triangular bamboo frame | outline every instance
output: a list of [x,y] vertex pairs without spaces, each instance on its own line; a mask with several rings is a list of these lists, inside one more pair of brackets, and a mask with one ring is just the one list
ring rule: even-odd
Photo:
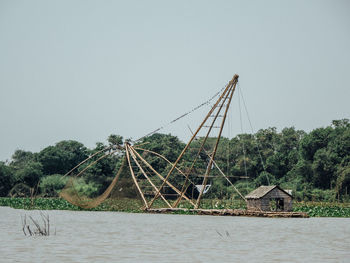
[[[174,163],[172,163],[159,153],[154,152],[141,148],[137,145],[133,146],[129,142],[125,142],[123,146],[117,146],[113,149],[112,145],[94,154],[79,164],[64,176],[71,174],[87,161],[97,154],[109,150],[109,153],[100,157],[82,170],[77,176],[81,175],[90,167],[105,157],[118,151],[125,151],[125,158],[129,167],[132,179],[139,193],[144,204],[143,210],[151,209],[156,199],[161,198],[169,208],[176,208],[183,199],[196,209],[199,208],[205,187],[207,184],[209,175],[214,164],[223,176],[229,181],[222,171],[217,165],[214,160],[221,137],[227,115],[238,80],[239,76],[235,74],[231,81],[227,85],[214,105],[209,111],[184,148]],[[185,194],[191,182],[189,176],[199,158],[199,154],[204,151],[208,155],[209,160],[203,180],[202,184],[203,186],[198,196],[197,200],[193,201]],[[189,170],[184,173],[178,166],[184,155],[199,132],[204,127],[208,127],[208,130],[193,161]],[[147,151],[161,158],[171,165],[170,169],[165,178],[153,168],[137,151]],[[137,180],[132,162],[134,162],[139,171],[155,191],[154,197],[148,202]],[[218,117],[223,118],[219,127],[219,132],[213,149],[209,155],[204,147]],[[169,179],[174,173],[174,171],[178,171],[185,179],[185,180],[180,190],[170,183]],[[166,184],[179,196],[173,204],[162,194],[162,190]],[[154,173],[162,182],[159,188],[152,181],[150,177],[142,167],[144,165]],[[112,190],[112,187],[108,187],[108,191],[103,192],[103,198],[100,198],[98,204],[107,198]],[[114,186],[117,182],[120,174],[119,170],[113,181]],[[213,117],[209,125],[205,126],[210,116]],[[244,200],[244,198],[235,187],[235,189]],[[220,115],[220,113],[224,110],[223,115]],[[62,196],[69,201],[66,197]]]

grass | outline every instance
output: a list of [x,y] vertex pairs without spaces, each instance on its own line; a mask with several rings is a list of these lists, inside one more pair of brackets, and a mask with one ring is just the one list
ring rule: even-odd
[[[85,209],[75,206],[60,198],[38,198],[34,199],[26,198],[16,198],[0,197],[0,206],[7,206],[18,209],[54,210],[78,210],[101,211],[115,211],[139,213],[143,212],[141,208],[142,204],[140,200],[127,198],[117,199],[108,199],[97,207],[92,209]],[[294,202],[293,207],[293,211],[298,212],[307,212],[310,217],[350,217],[350,203],[335,203],[313,202]],[[245,209],[246,207],[245,202],[240,200],[203,199],[200,208],[205,209]],[[158,200],[154,203],[154,207],[164,207],[164,203],[160,200]],[[178,206],[181,208],[193,208],[188,203],[183,202]],[[194,214],[190,212],[178,211],[177,214]]]

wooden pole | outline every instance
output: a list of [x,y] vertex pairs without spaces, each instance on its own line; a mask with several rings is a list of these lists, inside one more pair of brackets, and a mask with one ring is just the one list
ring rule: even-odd
[[125,143],[126,153],[127,158],[131,174],[135,184],[140,194],[142,199],[145,204],[146,209],[150,208],[149,207],[149,206],[146,200],[142,191],[141,190],[133,171],[129,154],[129,144],[127,143]]
[[70,174],[71,173],[81,165],[88,161],[88,160],[92,158],[96,155],[107,150],[111,148],[110,146],[108,147],[107,147],[95,153],[84,160],[74,167],[63,176],[62,178]]
[[[149,168],[164,182],[169,186],[178,194],[182,193],[173,185],[168,181],[165,181],[165,178],[156,171],[147,161],[143,158],[142,157],[135,149],[134,152]],[[183,197],[194,206],[195,204],[186,196]],[[134,149],[131,146],[129,147],[132,149]]]
[[[217,119],[225,102],[228,97],[230,93],[229,91],[221,103],[219,109],[215,115],[214,119],[213,119],[211,124],[204,139],[201,144],[201,145],[193,162],[188,172],[184,183],[181,190],[181,194],[179,198],[176,201],[173,206],[173,208],[177,206],[182,199],[182,195],[186,192],[189,186],[187,183],[190,172],[191,173],[196,162],[200,153],[204,148],[204,146],[206,142]],[[232,86],[231,84],[230,89]],[[215,107],[216,106],[212,107],[215,108]]]
[[230,91],[230,97],[227,105],[225,111],[220,129],[214,150],[208,165],[207,171],[204,178],[202,185],[202,188],[198,197],[197,200],[195,208],[198,208],[200,204],[201,198],[203,194],[208,178],[209,172],[210,174],[212,164],[216,154],[217,149],[221,136],[224,125],[227,115],[228,110],[237,84],[238,78],[239,77],[236,73],[233,78],[233,87]]
[[[133,150],[130,146],[130,148],[132,151],[130,151],[131,156],[142,173],[147,180],[156,191],[158,191],[158,189],[153,183],[147,175],[137,160],[134,152],[133,151]],[[162,194],[161,192],[160,195],[160,196],[165,202],[169,207],[170,209],[172,206],[170,204]]]
[[[164,156],[156,152],[142,148],[137,147],[133,147],[133,150],[139,150],[153,154],[161,158],[167,162],[168,163],[172,165],[174,164]],[[179,172],[179,173],[185,177],[186,177],[186,174],[183,172],[177,167],[174,168]],[[193,184],[195,183],[193,182],[192,182],[189,178],[189,181]]]
[[100,157],[96,160],[90,164],[77,174],[76,177],[80,176],[83,173],[93,165],[96,164],[96,163],[110,155],[111,155],[119,150],[114,150],[116,151],[113,151]]
[[[213,160],[212,161],[215,166],[219,171],[221,174],[229,183],[239,195],[245,202],[246,200],[246,199],[232,183],[228,178],[217,164],[212,158],[206,150],[204,148],[204,151],[209,158]],[[193,192],[192,195],[193,197]]]
[[[207,115],[200,125],[183,150],[180,154],[170,170],[165,178],[165,180],[162,184],[159,189],[159,191],[161,191],[169,177],[172,173],[174,171],[175,167],[181,159],[184,154],[193,140],[196,136],[205,123],[212,113],[217,106],[218,104],[227,92],[229,89],[231,85],[233,80],[231,80],[220,97],[215,104],[213,108],[209,111]],[[158,191],[157,193],[150,203],[150,208],[155,200],[158,196]],[[238,79],[238,75],[234,75],[237,76]]]

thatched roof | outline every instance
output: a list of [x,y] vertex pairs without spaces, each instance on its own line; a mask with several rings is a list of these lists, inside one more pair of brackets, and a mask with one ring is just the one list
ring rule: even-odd
[[278,186],[274,185],[270,186],[261,186],[248,194],[248,195],[245,196],[246,199],[257,199],[261,198],[267,194],[272,190],[275,188],[277,188],[282,191],[291,196],[289,193],[282,189]]

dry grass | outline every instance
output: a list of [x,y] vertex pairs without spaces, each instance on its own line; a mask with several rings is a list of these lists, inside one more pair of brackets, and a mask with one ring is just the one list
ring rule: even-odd
[[[44,214],[43,212],[40,212],[40,219],[38,220],[35,219],[31,216],[24,215],[21,219],[22,219],[22,230],[25,236],[49,236],[50,234],[50,219],[48,214]],[[54,233],[55,235],[56,233],[56,229]]]

